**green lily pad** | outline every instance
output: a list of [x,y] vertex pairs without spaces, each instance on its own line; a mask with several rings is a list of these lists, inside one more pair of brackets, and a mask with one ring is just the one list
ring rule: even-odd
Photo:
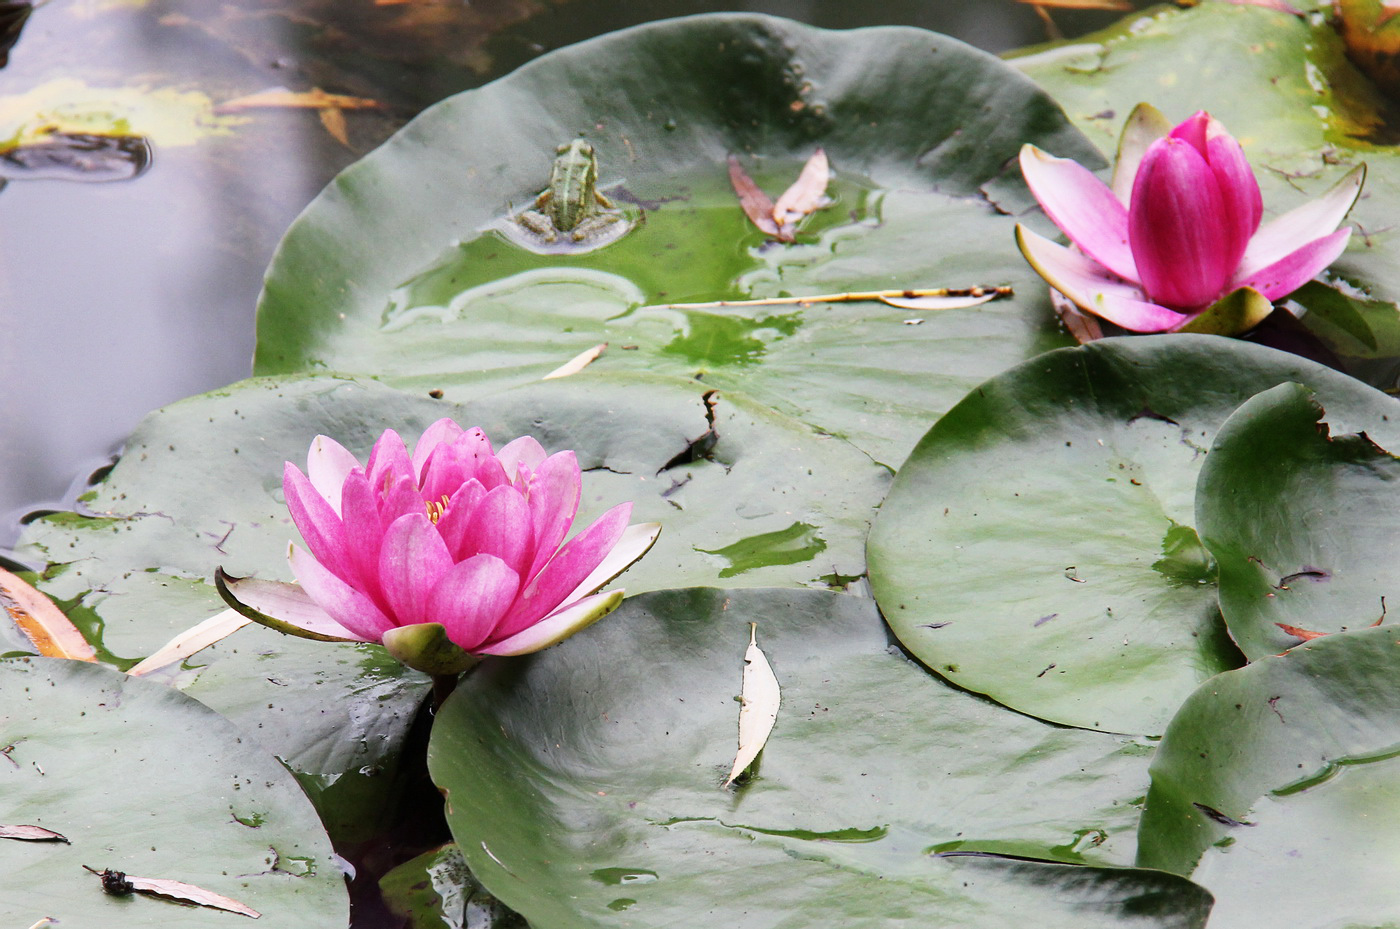
[[61,834],[67,842],[0,841],[0,873],[4,873],[4,911],[10,923],[27,925],[48,918],[59,924],[177,929],[224,926],[242,917],[203,907],[186,907],[146,895],[111,896],[83,865],[149,879],[180,881],[228,897],[261,913],[258,926],[293,927],[347,925],[349,908],[344,879],[315,811],[286,769],[225,719],[177,691],[90,663],[34,658],[0,660],[0,741],[5,745],[0,762],[0,818],[7,824],[37,825]]
[[1219,337],[1176,335],[1108,339],[1036,358],[984,384],[934,425],[899,472],[871,534],[868,549],[872,587],[883,612],[903,645],[946,679],[1023,712],[1064,724],[1111,731],[1158,733],[1199,682],[1241,661],[1221,626],[1216,600],[1214,564],[1194,533],[1196,478],[1214,433],[1236,407],[1257,392],[1287,381],[1306,382],[1343,411],[1366,406],[1375,392],[1353,379],[1287,354]]
[[[1328,428],[1333,411],[1324,412],[1304,387],[1289,383],[1266,391],[1244,403],[1221,427],[1199,478],[1196,513],[1202,539],[1219,565],[1220,607],[1233,637],[1250,660],[1279,652],[1301,641],[1276,624],[1325,633],[1374,625],[1386,615],[1386,598],[1400,605],[1400,507],[1395,500],[1394,483],[1400,476],[1400,462],[1364,434],[1342,435]],[[1370,397],[1358,396],[1338,412],[1353,424],[1370,420],[1369,433],[1397,431],[1391,423],[1400,420],[1400,402],[1374,391]]]
[[[443,389],[454,400],[533,380],[602,341],[610,348],[595,364],[604,371],[702,375],[710,385],[744,393],[833,434],[847,437],[882,462],[897,465],[932,418],[984,377],[1066,340],[1054,327],[1045,290],[1011,246],[1013,211],[1031,202],[1011,162],[1025,140],[1092,163],[1098,157],[1031,83],[996,59],[943,36],[902,27],[829,32],[770,17],[723,14],[650,24],[553,52],[498,82],[444,101],[338,178],[293,225],[272,264],[259,310],[257,374],[327,369],[367,372],[404,386]],[[584,254],[538,255],[513,245],[493,228],[544,188],[554,147],[583,133],[599,152],[602,187],[643,222],[616,243]],[[727,179],[726,156],[733,153],[761,186],[777,197],[819,145],[826,150],[836,171],[831,204],[810,217],[792,246],[769,242],[745,218]],[[1014,286],[1017,296],[978,308],[919,313],[872,302],[700,309],[667,306],[685,301],[981,284]]]
[[[486,661],[466,677],[438,715],[429,749],[429,771],[446,796],[448,822],[476,878],[537,928],[690,925],[699,911],[714,925],[807,925],[884,926],[937,913],[938,925],[1004,927],[1018,908],[1050,926],[1109,926],[1141,906],[1147,925],[1198,925],[1209,902],[1192,888],[1150,872],[949,857],[953,853],[983,852],[1098,865],[1126,864],[1123,829],[1136,821],[1142,768],[1153,749],[1147,741],[1049,726],[950,688],[894,649],[871,601],[819,591],[691,589],[632,597],[609,619],[555,648],[524,659]],[[781,704],[773,730],[750,776],[730,791],[721,787],[735,755],[741,678],[750,622],[780,684]]]
[[1400,922],[1400,897],[1380,869],[1395,856],[1398,835],[1394,814],[1400,774],[1395,757],[1400,736],[1400,646],[1394,629],[1384,627],[1325,637],[1214,678],[1187,700],[1167,731],[1152,766],[1153,783],[1141,828],[1139,864],[1193,876],[1216,895],[1219,923],[1233,927],[1296,926],[1389,926]]

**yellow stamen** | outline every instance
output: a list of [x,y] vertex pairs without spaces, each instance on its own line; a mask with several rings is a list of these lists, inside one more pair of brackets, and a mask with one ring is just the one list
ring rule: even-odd
[[445,511],[450,501],[448,495],[443,495],[439,501],[429,501],[426,503],[427,515],[434,524],[437,524],[439,520]]

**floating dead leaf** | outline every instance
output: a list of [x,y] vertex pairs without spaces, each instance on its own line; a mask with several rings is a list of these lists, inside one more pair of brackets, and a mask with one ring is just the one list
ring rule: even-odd
[[739,199],[741,209],[760,231],[785,241],[791,241],[790,236],[785,238],[773,216],[774,206],[772,201],[765,192],[761,190],[743,169],[735,155],[729,155],[728,160],[728,167],[731,184]]
[[813,212],[828,202],[825,193],[830,180],[829,162],[823,149],[818,148],[805,164],[797,179],[779,198],[772,210],[772,215],[780,229],[788,229],[790,235],[797,221]]
[[244,904],[223,895],[180,881],[129,876],[122,872],[106,869],[99,871],[84,864],[83,868],[100,877],[103,891],[112,895],[122,896],[137,893],[168,898],[181,902],[199,905],[247,916],[256,919],[261,917],[260,913]]
[[604,342],[586,350],[556,369],[545,375],[542,379],[554,379],[566,377],[578,373],[603,354],[609,343]]
[[1131,11],[1134,5],[1128,0],[1018,0],[1022,3],[1033,6],[1066,9],[1115,11]]
[[0,825],[0,838],[13,839],[28,841],[44,841],[61,842],[71,844],[67,838],[61,834],[44,828],[32,825]]
[[780,703],[780,690],[778,681],[765,655],[756,644],[756,623],[750,623],[751,630],[750,641],[744,657],[745,666],[743,671],[739,720],[739,748],[729,775],[723,786],[727,787],[751,765],[763,748],[774,726]]
[[1304,641],[1308,641],[1328,635],[1328,633],[1313,631],[1283,623],[1274,623],[1287,634],[1298,638]]
[[343,145],[349,148],[348,127],[343,109],[332,107],[318,109],[318,117],[323,127],[329,134]]
[[16,575],[0,568],[0,606],[33,644],[40,655],[92,662],[96,660],[95,652],[78,630],[52,601]]
[[177,635],[155,652],[130,669],[128,673],[134,676],[142,676],[184,659],[217,642],[247,625],[252,621],[229,608]]
[[373,99],[327,93],[319,89],[303,92],[296,92],[279,88],[240,97],[215,106],[212,111],[216,114],[225,114],[252,109],[277,108],[354,110],[380,108],[382,104]]

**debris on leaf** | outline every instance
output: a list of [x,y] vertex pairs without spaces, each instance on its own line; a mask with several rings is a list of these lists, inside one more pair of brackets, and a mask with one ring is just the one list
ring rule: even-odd
[[773,202],[744,171],[736,156],[730,155],[728,159],[728,167],[731,184],[739,199],[741,208],[750,220],[761,231],[768,235],[781,239],[783,238],[777,223],[773,218]]
[[14,574],[0,568],[0,606],[33,644],[40,655],[92,662],[96,660],[95,651],[64,613],[43,594]]
[[756,644],[756,623],[750,623],[751,632],[750,641],[744,657],[745,665],[743,672],[739,721],[739,748],[731,770],[723,786],[728,787],[750,766],[764,747],[775,723],[780,703],[780,690],[778,681],[765,655]]
[[745,214],[760,231],[782,242],[794,242],[796,222],[829,202],[824,193],[831,177],[828,159],[823,149],[818,148],[805,164],[798,178],[779,198],[776,205],[744,171],[736,156],[730,154],[728,162],[730,180]]
[[578,373],[603,354],[609,343],[604,342],[586,350],[564,364],[544,376],[543,380],[563,378]]
[[991,300],[1015,295],[1012,287],[1003,285],[954,288],[898,289],[874,291],[863,291],[763,298],[746,300],[727,300],[660,305],[668,309],[696,309],[787,305],[808,305],[816,303],[838,303],[880,301],[896,307],[914,309],[947,309],[979,305]]
[[1313,631],[1283,623],[1274,623],[1287,634],[1298,638],[1304,641],[1308,641],[1328,635],[1328,633]]
[[127,673],[133,676],[143,676],[173,663],[181,661],[248,625],[252,620],[231,609],[227,609],[180,633],[155,652],[130,669]]
[[32,825],[0,825],[0,838],[14,839],[28,841],[51,841],[71,844],[67,838],[61,834],[44,828]]
[[244,904],[223,895],[180,881],[129,876],[122,872],[106,869],[99,871],[84,864],[85,869],[100,877],[103,891],[109,895],[123,896],[135,893],[168,898],[180,902],[208,907],[251,917],[255,919],[260,918],[260,913]]

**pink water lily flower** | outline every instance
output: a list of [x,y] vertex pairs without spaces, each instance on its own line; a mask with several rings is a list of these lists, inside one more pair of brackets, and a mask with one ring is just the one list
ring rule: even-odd
[[613,610],[622,599],[622,590],[594,593],[645,553],[660,532],[657,524],[628,525],[631,503],[617,505],[565,542],[580,503],[582,479],[573,451],[548,455],[533,437],[517,438],[495,453],[485,433],[442,419],[426,428],[411,456],[398,432],[385,430],[363,465],[337,441],[319,435],[311,445],[305,473],[288,461],[282,483],[289,511],[309,550],[291,544],[288,561],[301,587],[221,576],[220,583],[234,608],[281,631],[322,639],[382,643],[406,664],[435,674],[467,665],[465,656],[522,654],[549,646]]
[[1272,311],[1272,302],[1283,298],[1322,271],[1346,249],[1351,229],[1337,229],[1359,195],[1365,166],[1356,167],[1325,195],[1261,225],[1263,206],[1258,183],[1239,143],[1204,110],[1174,127],[1154,108],[1143,104],[1134,110],[1123,132],[1111,188],[1076,162],[1052,156],[1029,144],[1019,154],[1023,176],[1045,212],[1076,248],[1065,248],[1018,224],[1017,241],[1025,258],[1047,282],[1080,309],[1135,332],[1155,332],[1185,329],[1236,334],[1253,327]]

